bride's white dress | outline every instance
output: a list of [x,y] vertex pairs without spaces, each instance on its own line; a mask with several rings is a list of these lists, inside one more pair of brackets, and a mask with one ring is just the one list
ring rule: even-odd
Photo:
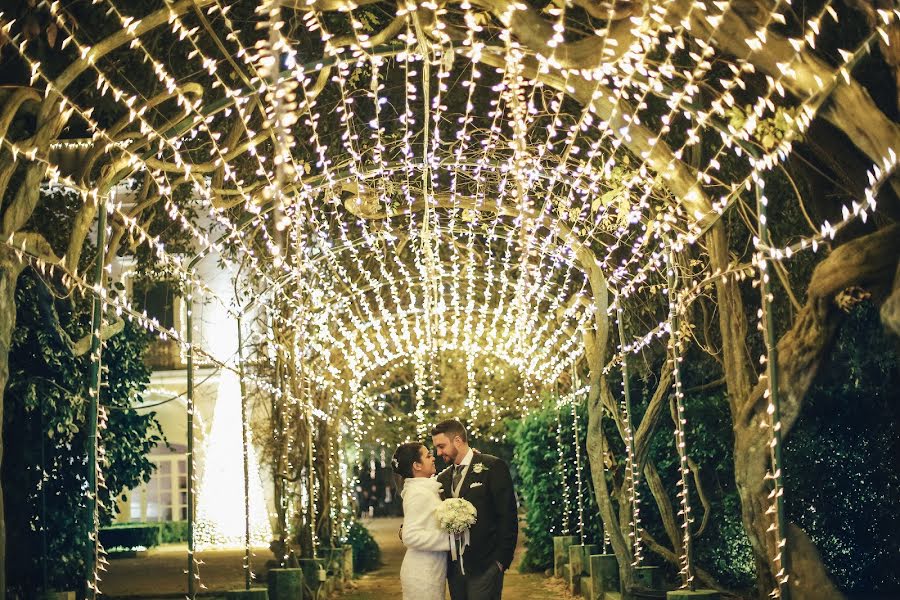
[[441,503],[439,492],[441,485],[435,478],[406,478],[402,492],[404,516],[402,536],[403,542],[407,549],[401,568],[401,583],[404,600],[445,600],[447,555],[450,549],[449,536],[439,528],[435,514],[435,510]]

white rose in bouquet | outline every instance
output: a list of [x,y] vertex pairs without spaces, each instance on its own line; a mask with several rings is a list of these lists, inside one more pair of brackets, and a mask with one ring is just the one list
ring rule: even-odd
[[449,534],[458,535],[471,528],[477,522],[477,512],[474,506],[467,500],[460,498],[452,498],[444,500],[436,510],[436,516],[440,527]]
[[463,556],[465,549],[469,544],[469,530],[477,522],[477,511],[472,503],[462,498],[450,498],[443,501],[435,511],[435,515],[438,521],[439,527],[450,535],[452,560],[459,560],[462,573],[465,574]]

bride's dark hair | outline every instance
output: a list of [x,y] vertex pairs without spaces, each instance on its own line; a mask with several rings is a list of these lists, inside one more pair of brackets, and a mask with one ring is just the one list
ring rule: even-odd
[[413,477],[413,463],[421,462],[421,449],[426,446],[420,442],[409,442],[400,445],[396,450],[391,461],[393,472],[399,476],[405,478],[409,478]]

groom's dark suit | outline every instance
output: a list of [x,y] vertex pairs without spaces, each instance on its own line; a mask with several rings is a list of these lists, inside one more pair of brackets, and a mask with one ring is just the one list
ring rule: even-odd
[[[465,576],[460,573],[458,564],[451,561],[449,568],[450,589],[453,600],[499,600],[502,587],[502,574],[497,563],[502,565],[504,571],[510,568],[517,541],[518,523],[516,500],[509,469],[505,462],[494,456],[475,452],[462,480],[459,495],[473,504],[477,512],[477,521],[470,531],[470,545],[465,551],[464,558]],[[442,486],[442,499],[453,497],[452,485],[454,468],[450,466],[437,477]],[[496,586],[489,585],[496,579]],[[481,585],[486,581],[488,586]]]

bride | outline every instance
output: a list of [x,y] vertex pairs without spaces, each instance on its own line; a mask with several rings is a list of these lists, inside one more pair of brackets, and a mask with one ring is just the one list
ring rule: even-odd
[[449,536],[438,527],[435,511],[441,503],[440,494],[441,486],[435,478],[435,459],[424,444],[417,442],[401,444],[394,454],[392,461],[393,471],[403,479],[402,497],[404,516],[402,531],[402,540],[407,549],[401,568],[401,583],[404,600],[444,600],[446,587],[447,555],[450,549]]

